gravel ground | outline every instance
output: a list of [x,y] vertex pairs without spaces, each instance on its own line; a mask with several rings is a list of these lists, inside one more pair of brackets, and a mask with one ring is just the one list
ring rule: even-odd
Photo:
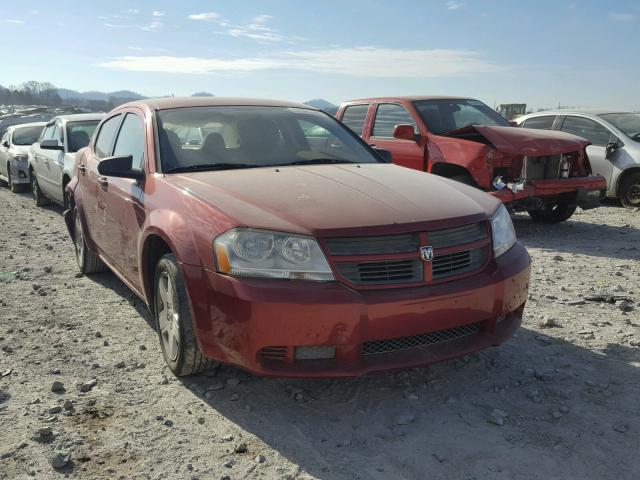
[[515,217],[517,233],[533,257],[533,279],[523,327],[506,345],[450,362],[417,369],[348,380],[288,380],[255,377],[227,366],[189,379],[174,379],[164,366],[156,334],[143,304],[111,273],[82,278],[77,273],[71,245],[59,208],[37,209],[29,196],[0,191],[0,478],[238,479],[242,478],[339,479],[636,479],[640,477],[640,230],[640,211],[628,211],[614,205],[576,214],[568,223],[552,226],[535,225],[525,216]]

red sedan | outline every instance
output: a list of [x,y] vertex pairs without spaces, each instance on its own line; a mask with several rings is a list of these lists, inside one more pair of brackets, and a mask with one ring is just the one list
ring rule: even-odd
[[464,184],[391,164],[387,152],[372,149],[334,118],[310,107],[292,103],[242,99],[194,98],[141,101],[120,106],[105,117],[88,147],[77,153],[76,175],[67,188],[73,203],[64,216],[74,242],[80,271],[88,274],[109,268],[145,301],[156,320],[164,359],[176,375],[196,374],[215,361],[226,362],[259,374],[285,376],[354,376],[372,371],[415,366],[457,356],[506,341],[520,325],[528,291],[530,257],[516,239],[509,214],[497,199]]

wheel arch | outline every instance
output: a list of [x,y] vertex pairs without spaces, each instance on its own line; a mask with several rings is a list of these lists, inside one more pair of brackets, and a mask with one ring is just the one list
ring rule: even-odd
[[163,230],[156,228],[150,228],[146,233],[142,241],[139,258],[139,268],[142,288],[148,307],[153,315],[155,307],[154,286],[155,271],[158,261],[163,255],[171,253],[175,255],[178,262],[180,257],[175,246],[168,236]]
[[467,176],[476,183],[474,177],[471,173],[469,169],[464,166],[458,164],[452,163],[442,162],[438,162],[433,164],[432,168],[430,173],[447,178],[450,178],[460,176]]
[[640,166],[633,166],[622,171],[618,176],[615,190],[616,194],[616,197],[620,198],[620,190],[625,179],[630,175],[636,173],[640,173]]

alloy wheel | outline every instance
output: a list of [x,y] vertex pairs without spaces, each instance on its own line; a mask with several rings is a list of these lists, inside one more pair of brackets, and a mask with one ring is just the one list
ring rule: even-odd
[[82,224],[79,213],[76,210],[74,217],[75,217],[74,226],[74,243],[76,259],[79,266],[82,270],[84,259],[84,251],[85,247],[82,226]]
[[179,305],[176,304],[176,291],[168,272],[163,271],[158,278],[158,321],[160,330],[160,334],[163,344],[165,353],[168,359],[172,361],[176,360],[180,351],[180,340]]

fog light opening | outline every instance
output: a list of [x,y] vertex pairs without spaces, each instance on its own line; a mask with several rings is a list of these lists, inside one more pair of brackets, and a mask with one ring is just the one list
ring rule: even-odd
[[331,359],[335,358],[336,346],[305,346],[301,347],[295,347],[295,360],[308,360],[327,359]]

